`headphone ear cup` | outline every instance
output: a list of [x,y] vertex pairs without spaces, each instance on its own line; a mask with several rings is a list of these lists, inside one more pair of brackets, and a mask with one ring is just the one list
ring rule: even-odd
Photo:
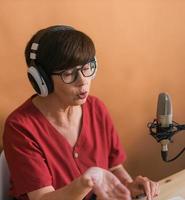
[[49,77],[47,75],[42,69],[43,68],[31,66],[27,69],[29,70],[27,72],[29,80],[31,83],[31,84],[39,96],[41,96],[45,97],[50,93],[53,91],[53,83]]

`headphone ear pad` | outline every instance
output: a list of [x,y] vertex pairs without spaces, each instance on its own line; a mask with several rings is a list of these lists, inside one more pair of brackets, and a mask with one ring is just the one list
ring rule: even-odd
[[50,93],[53,91],[53,83],[52,81],[48,76],[42,69],[41,67],[37,66],[38,67],[30,66],[28,69],[27,73],[28,75],[29,80],[31,83],[33,87],[37,93],[39,95],[45,97]]

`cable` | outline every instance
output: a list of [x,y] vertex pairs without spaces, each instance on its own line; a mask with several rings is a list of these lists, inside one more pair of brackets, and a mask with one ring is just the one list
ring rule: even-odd
[[167,150],[166,152],[162,151],[161,150],[161,155],[164,161],[167,162],[171,162],[175,160],[179,157],[180,157],[180,156],[185,150],[185,148],[184,148],[173,158],[168,160],[167,158],[168,154],[167,156]]

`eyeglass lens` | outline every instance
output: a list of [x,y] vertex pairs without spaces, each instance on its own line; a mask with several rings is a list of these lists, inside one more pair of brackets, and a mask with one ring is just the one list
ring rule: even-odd
[[70,83],[74,82],[77,78],[78,74],[78,71],[82,71],[80,72],[82,73],[84,77],[88,77],[92,76],[95,72],[96,68],[96,64],[95,61],[91,61],[93,62],[90,62],[86,64],[79,68],[77,67],[67,70],[63,71],[61,75],[61,77],[65,83]]

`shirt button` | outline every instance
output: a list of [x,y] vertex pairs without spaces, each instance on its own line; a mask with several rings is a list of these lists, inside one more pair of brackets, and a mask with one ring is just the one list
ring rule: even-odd
[[78,158],[79,154],[76,152],[74,152],[74,158]]

